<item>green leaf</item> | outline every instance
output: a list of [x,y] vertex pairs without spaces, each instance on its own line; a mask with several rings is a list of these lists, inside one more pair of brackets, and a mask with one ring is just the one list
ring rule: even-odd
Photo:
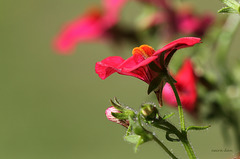
[[114,112],[110,113],[116,118],[121,120],[125,120],[129,118],[128,117],[129,115],[125,113],[112,113]]
[[233,9],[234,10],[239,13],[240,11],[240,3],[236,2],[238,1],[232,0],[220,0],[229,7]]
[[124,109],[121,104],[120,105],[116,99],[115,97],[114,100],[110,100],[110,103],[118,110],[122,112]]
[[131,109],[131,108],[124,106],[122,106],[117,99],[118,98],[114,98],[114,100],[110,100],[111,104],[118,110],[122,113],[112,113],[113,116],[119,119],[128,119],[128,116],[134,117],[136,115],[134,111],[134,110]]
[[218,13],[239,13],[237,11],[230,7],[225,7],[219,10],[218,9]]
[[206,126],[189,126],[186,130],[186,131],[193,130],[204,130],[212,126],[210,125]]
[[141,126],[139,120],[142,120],[139,118],[132,118],[130,115],[128,119],[129,121],[129,129],[128,129],[125,137],[123,138],[127,141],[131,143],[136,144],[135,151],[136,152],[139,145],[140,145],[148,141],[152,140],[152,134],[145,129]]
[[140,139],[142,141],[143,141],[141,137],[142,136],[136,135],[127,135],[129,136],[125,136],[124,139],[128,142],[135,144],[138,144]]
[[162,81],[164,77],[164,76],[165,75],[161,74],[158,76],[154,79],[153,79],[149,85],[148,90],[148,94],[149,94],[153,91],[158,88],[158,87]]
[[169,118],[175,114],[176,113],[169,113],[171,114],[164,115],[163,118],[165,120]]

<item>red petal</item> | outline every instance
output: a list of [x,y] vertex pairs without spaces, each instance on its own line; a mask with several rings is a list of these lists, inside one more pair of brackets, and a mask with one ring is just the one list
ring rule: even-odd
[[175,40],[170,43],[166,45],[161,49],[157,50],[154,54],[154,56],[158,56],[157,55],[159,56],[162,52],[167,51],[165,54],[165,58],[166,58],[168,54],[169,54],[171,50],[175,49],[179,49],[183,48],[190,47],[198,43],[200,43],[201,38],[200,40],[200,38],[192,37],[182,37],[184,38],[180,38],[176,40]]
[[106,78],[115,72],[119,71],[118,70],[119,65],[123,63],[125,60],[122,58],[118,56],[111,56],[113,57],[109,57],[105,59],[100,62],[97,62],[95,66],[95,70],[97,74],[98,74],[101,79],[105,79]]

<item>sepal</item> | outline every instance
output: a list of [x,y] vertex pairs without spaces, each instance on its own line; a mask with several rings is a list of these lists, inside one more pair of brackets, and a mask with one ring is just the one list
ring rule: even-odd
[[110,101],[114,108],[115,108],[121,112],[119,113],[112,113],[113,116],[119,119],[122,119],[127,120],[129,116],[134,117],[135,115],[134,109],[133,111],[131,108],[124,106],[118,101],[116,97],[112,100],[110,100]]
[[166,114],[163,116],[163,120],[165,120],[173,116],[175,113],[169,113],[171,114]]
[[158,89],[161,83],[164,79],[164,75],[163,74],[159,74],[159,76],[158,76],[152,80],[150,84],[149,85],[148,90],[148,94],[149,94],[153,91]]

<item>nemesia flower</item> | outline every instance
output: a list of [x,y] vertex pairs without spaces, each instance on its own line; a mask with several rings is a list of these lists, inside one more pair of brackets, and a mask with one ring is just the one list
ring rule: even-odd
[[[163,34],[167,34],[167,39],[171,39],[173,35],[180,34],[187,35],[191,35],[199,37],[202,37],[213,23],[214,19],[213,15],[209,13],[201,14],[203,15],[198,15],[194,12],[193,8],[186,6],[181,7],[183,8],[176,9],[171,5],[166,5],[163,11],[158,11],[149,16],[142,20],[144,20],[144,26],[148,26],[142,28],[146,29],[147,28],[163,26],[163,30],[164,30]],[[143,25],[141,21],[140,25]],[[146,18],[148,18],[147,21],[146,20]],[[147,22],[146,24],[145,21]]]
[[103,38],[107,38],[109,35],[108,31],[118,22],[119,12],[126,1],[127,0],[104,0],[103,3],[103,12],[102,9],[98,8],[88,10],[85,14],[74,20],[68,24],[63,28],[61,32],[56,38],[54,42],[54,45],[55,49],[62,53],[66,53],[74,49],[77,43],[85,41],[90,41],[97,40]]
[[[104,80],[106,78],[112,74],[116,72],[123,75],[133,76],[142,80],[149,84],[158,74],[158,73],[150,69],[148,65],[152,62],[154,62],[157,66],[161,68],[161,66],[167,66],[168,62],[166,59],[170,60],[171,56],[173,55],[176,50],[183,48],[190,47],[198,43],[200,43],[201,38],[189,37],[185,37],[176,40],[168,44],[161,49],[160,49],[156,51],[151,47],[147,45],[143,45],[139,47],[134,48],[132,52],[133,56],[125,60],[119,56],[115,56],[109,57],[101,61],[96,63],[95,68],[96,73],[98,74],[100,78]],[[159,58],[162,53],[166,53],[164,55],[164,64],[160,64],[159,62]]]
[[108,120],[114,122],[123,126],[127,128],[128,128],[129,124],[130,123],[126,120],[122,120],[118,119],[111,114],[114,113],[122,113],[120,111],[115,108],[115,107],[112,106],[106,109],[105,114]]
[[[175,85],[177,89],[182,105],[184,109],[190,112],[194,111],[194,109],[196,105],[197,98],[196,79],[191,61],[188,58],[184,63],[183,65],[178,72],[175,77],[175,79],[177,82]],[[166,83],[163,89],[162,95],[163,99],[168,105],[173,106],[177,106],[178,105],[173,91],[170,85],[171,84]]]
[[184,9],[180,9],[176,14],[176,19],[177,29],[180,33],[189,35],[190,34],[198,36],[203,36],[206,31],[210,26],[213,22],[214,18],[212,17],[214,16],[209,13],[206,13],[202,15],[196,15],[193,13],[193,9],[189,8],[182,8]]

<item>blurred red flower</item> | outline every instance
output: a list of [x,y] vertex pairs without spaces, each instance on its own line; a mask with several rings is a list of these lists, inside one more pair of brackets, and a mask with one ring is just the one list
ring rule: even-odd
[[214,17],[210,13],[206,13],[201,15],[197,15],[195,14],[193,9],[189,8],[183,8],[179,10],[175,13],[176,18],[177,30],[177,31],[183,34],[188,35],[203,36],[207,30],[212,24],[214,20]]
[[[186,59],[183,65],[178,72],[175,77],[175,79],[177,82],[175,85],[177,89],[182,105],[184,109],[190,112],[193,112],[196,105],[197,97],[196,80],[197,80],[195,75],[194,72],[192,64],[190,60],[191,59]],[[162,95],[163,99],[168,105],[177,107],[177,102],[173,91],[170,85],[171,84],[166,83],[163,89]]]
[[62,53],[67,53],[72,50],[73,50],[77,43],[85,41],[100,40],[98,39],[106,38],[110,35],[108,35],[108,30],[110,30],[118,21],[119,16],[119,12],[127,0],[103,0],[103,9],[101,8],[90,9],[83,15],[69,23],[63,28],[59,35],[55,38],[54,42],[54,46],[56,50]]
[[214,19],[213,15],[209,13],[206,13],[199,15],[195,13],[192,7],[184,6],[180,8],[176,8],[171,4],[172,5],[167,4],[169,5],[162,5],[163,9],[162,11],[158,11],[149,15],[145,18],[142,20],[146,21],[145,23],[141,22],[138,24],[141,26],[143,25],[142,29],[156,28],[154,27],[160,28],[161,26],[163,31],[162,33],[165,39],[168,40],[177,35],[180,34],[188,36],[193,36],[202,37],[213,23]]

